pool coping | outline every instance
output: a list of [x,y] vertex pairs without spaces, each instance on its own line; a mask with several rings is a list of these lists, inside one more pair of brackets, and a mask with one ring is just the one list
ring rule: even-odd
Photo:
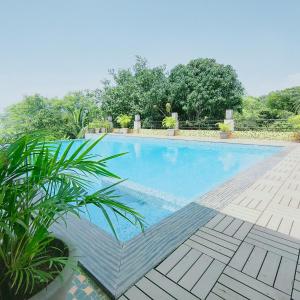
[[232,178],[179,210],[130,240],[125,242],[118,242],[110,235],[88,221],[69,216],[67,222],[67,227],[63,224],[55,224],[53,227],[53,232],[61,235],[66,235],[71,242],[78,248],[80,254],[79,262],[88,272],[113,298],[117,298],[145,274],[154,267],[166,257],[177,247],[188,238],[200,227],[204,225],[219,212],[217,211],[225,206],[252,184],[261,176],[271,168],[273,167],[293,149],[293,145],[287,145],[279,152],[253,165],[245,170],[240,172]]

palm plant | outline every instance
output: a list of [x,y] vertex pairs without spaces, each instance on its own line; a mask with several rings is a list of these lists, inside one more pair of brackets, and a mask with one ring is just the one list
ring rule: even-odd
[[64,118],[66,123],[65,126],[66,126],[67,136],[72,139],[76,138],[80,138],[84,137],[84,133],[88,122],[87,111],[82,107],[78,109],[75,109],[67,107],[68,108],[65,108]]
[[132,117],[128,115],[122,114],[123,115],[119,115],[117,118],[117,123],[121,125],[120,126],[123,128],[126,128],[130,123],[132,119]]
[[67,214],[79,215],[82,210],[88,209],[87,205],[93,204],[100,209],[115,235],[114,227],[108,215],[108,209],[134,224],[138,224],[143,230],[143,217],[131,208],[118,201],[112,186],[100,189],[92,193],[87,192],[93,181],[86,178],[104,176],[119,179],[119,177],[107,169],[106,162],[122,154],[112,156],[104,158],[91,154],[92,149],[101,141],[102,137],[93,142],[85,141],[76,149],[71,141],[63,151],[62,142],[52,143],[45,141],[42,135],[38,134],[21,136],[15,142],[1,146],[0,151],[0,286],[0,299],[27,299],[51,281],[61,270],[67,262],[67,255],[66,250],[58,246],[57,241],[51,232],[51,225],[61,220],[66,221]]
[[176,124],[176,120],[175,118],[171,116],[168,116],[164,118],[162,122],[162,126],[166,128],[173,129],[175,128]]

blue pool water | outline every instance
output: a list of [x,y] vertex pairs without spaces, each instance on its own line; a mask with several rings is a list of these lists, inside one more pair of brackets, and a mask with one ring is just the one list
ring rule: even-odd
[[[218,143],[166,140],[151,138],[142,138],[115,136],[107,136],[97,146],[92,153],[104,156],[111,155],[123,152],[129,152],[125,155],[108,162],[109,170],[128,180],[120,187],[119,194],[124,195],[119,199],[143,215],[147,223],[146,227],[153,225],[172,213],[194,200],[253,164],[281,150],[279,147]],[[139,229],[119,218],[115,218],[114,214],[110,214],[115,222],[119,240],[128,240],[139,233]],[[89,207],[89,217],[92,223],[109,232],[110,230],[100,211],[94,207]],[[100,181],[95,183],[95,189],[108,183]],[[77,141],[78,145],[83,141]]]

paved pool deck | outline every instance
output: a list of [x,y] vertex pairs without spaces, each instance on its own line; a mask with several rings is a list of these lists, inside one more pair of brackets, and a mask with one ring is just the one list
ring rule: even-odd
[[220,212],[206,224],[200,228],[157,266],[152,269],[121,296],[119,300],[166,299],[290,299],[300,299],[300,266],[299,261],[300,239],[300,145],[293,144],[288,153],[249,186],[238,195],[231,198],[221,205],[217,202],[206,201],[202,199],[201,204],[212,208]]

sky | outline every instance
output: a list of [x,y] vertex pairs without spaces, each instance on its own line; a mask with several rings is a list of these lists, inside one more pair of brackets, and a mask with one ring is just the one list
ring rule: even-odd
[[24,95],[38,93],[48,97],[62,96],[68,92],[76,90],[100,88],[102,79],[109,78],[108,69],[128,68],[134,64],[136,55],[140,55],[148,59],[150,66],[166,65],[168,70],[180,63],[186,63],[191,59],[203,57],[215,58],[219,63],[232,65],[237,72],[240,79],[248,94],[257,96],[276,90],[300,84],[300,0],[125,0],[42,0],[0,0],[0,112],[9,105],[20,101]]

